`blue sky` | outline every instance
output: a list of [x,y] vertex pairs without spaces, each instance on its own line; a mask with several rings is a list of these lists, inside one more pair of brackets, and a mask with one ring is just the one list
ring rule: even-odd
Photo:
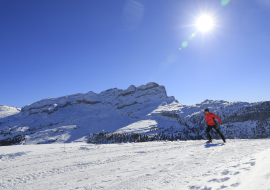
[[[0,105],[6,105],[20,107],[42,99],[92,91],[97,93],[110,88],[126,89],[130,85],[138,86],[150,82],[155,82],[166,87],[168,96],[174,96],[181,103],[187,105],[199,103],[207,99],[233,101],[242,101],[253,102],[269,100],[270,94],[269,84],[270,80],[270,4],[268,0],[231,0],[222,6],[220,0],[140,0],[136,1],[116,0],[48,0],[44,1],[30,0],[14,0],[10,1],[0,0],[0,72]],[[216,26],[208,33],[198,32],[194,23],[199,16],[206,13],[212,15]],[[184,41],[188,42],[187,47],[181,47]],[[197,34],[192,37],[193,32]]]

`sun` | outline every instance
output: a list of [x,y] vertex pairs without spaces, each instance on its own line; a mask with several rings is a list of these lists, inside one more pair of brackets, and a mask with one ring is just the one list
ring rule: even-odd
[[197,27],[199,31],[204,32],[202,33],[208,32],[212,30],[214,26],[214,21],[213,17],[212,17],[209,15],[203,15],[199,17],[196,22],[196,27]]

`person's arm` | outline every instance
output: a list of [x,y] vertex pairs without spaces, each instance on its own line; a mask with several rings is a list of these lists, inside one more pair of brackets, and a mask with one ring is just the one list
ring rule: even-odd
[[207,125],[208,125],[205,114],[204,116],[206,124]]
[[216,115],[212,113],[214,118],[216,118],[219,122],[221,125],[221,121],[220,118]]

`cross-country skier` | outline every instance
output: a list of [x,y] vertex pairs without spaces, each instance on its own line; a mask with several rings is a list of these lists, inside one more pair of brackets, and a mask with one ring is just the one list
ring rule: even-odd
[[207,128],[206,131],[209,141],[206,142],[208,143],[212,143],[212,138],[209,132],[210,132],[210,131],[213,127],[222,139],[225,144],[226,141],[223,135],[219,130],[217,127],[217,124],[215,120],[213,119],[216,118],[219,122],[221,125],[221,121],[219,117],[214,114],[210,112],[208,108],[207,109],[206,107],[204,116],[207,124]]

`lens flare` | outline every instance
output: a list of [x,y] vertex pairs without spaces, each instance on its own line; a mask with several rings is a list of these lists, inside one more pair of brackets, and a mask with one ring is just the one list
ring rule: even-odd
[[187,47],[188,43],[189,42],[185,41],[182,43],[182,47],[185,47],[183,48]]
[[144,7],[145,6],[137,1],[133,0],[128,0],[125,5],[123,9],[123,23],[127,28],[132,29],[137,28],[141,23],[143,19],[145,10]]
[[222,7],[223,6],[227,5],[230,1],[231,0],[222,0],[221,3]]
[[169,55],[167,58],[167,62],[170,63],[171,63],[175,62],[176,58],[174,55]]

